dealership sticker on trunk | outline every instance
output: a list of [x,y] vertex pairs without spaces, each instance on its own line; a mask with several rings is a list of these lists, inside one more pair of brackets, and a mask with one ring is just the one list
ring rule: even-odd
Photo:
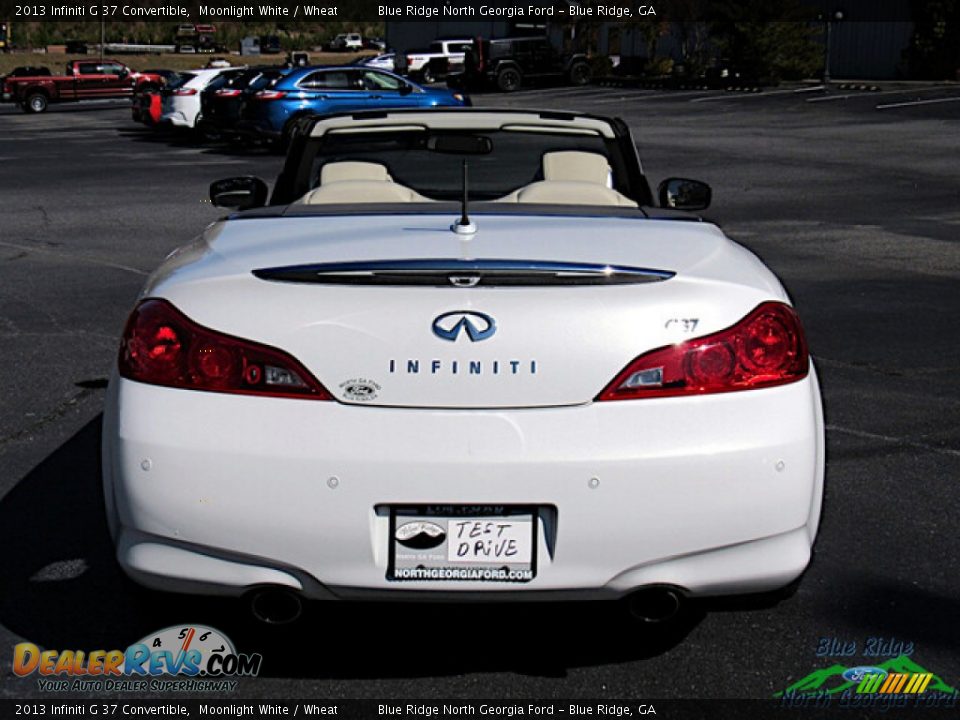
[[390,562],[388,579],[400,581],[459,580],[487,582],[527,582],[535,576],[537,517],[533,508],[504,506],[404,506],[391,508]]
[[364,378],[355,378],[342,382],[339,386],[346,400],[362,403],[371,401],[376,398],[381,389],[379,384],[371,380]]

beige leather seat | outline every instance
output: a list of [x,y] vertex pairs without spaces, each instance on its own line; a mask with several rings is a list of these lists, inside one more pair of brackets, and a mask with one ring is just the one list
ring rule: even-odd
[[542,159],[543,176],[545,181],[562,181],[585,182],[602,185],[609,187],[611,170],[606,158],[602,155],[595,153],[579,151],[556,151],[545,153]]
[[386,166],[378,163],[358,161],[327,162],[321,169],[320,182],[321,186],[332,182],[355,181],[361,180],[385,182],[393,182]]
[[320,185],[303,196],[296,202],[306,204],[397,203],[395,202],[430,202],[430,199],[405,186],[395,183],[384,164],[356,161],[342,161],[325,164],[321,169]]
[[542,161],[544,180],[529,184],[500,199],[499,202],[616,206],[638,207],[636,203],[610,187],[611,170],[606,158],[601,154],[579,151],[557,151],[544,154]]

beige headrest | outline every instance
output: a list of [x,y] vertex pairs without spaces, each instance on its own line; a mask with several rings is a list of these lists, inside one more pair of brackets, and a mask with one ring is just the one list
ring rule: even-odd
[[320,184],[324,185],[329,183],[361,180],[366,181],[391,182],[386,166],[378,163],[355,161],[339,161],[325,164],[321,170]]
[[372,203],[429,202],[429,199],[404,186],[390,182],[363,180],[339,180],[332,183],[322,184],[302,197],[298,202],[304,204],[339,204]]
[[636,207],[637,203],[616,191],[592,182],[562,181],[541,181],[525,186],[513,194],[513,198],[503,198],[504,201],[513,201],[521,203],[610,206]]
[[606,158],[602,155],[595,153],[579,151],[555,151],[544,154],[542,161],[544,179],[550,181],[569,181],[595,183],[606,186],[609,178],[610,168]]

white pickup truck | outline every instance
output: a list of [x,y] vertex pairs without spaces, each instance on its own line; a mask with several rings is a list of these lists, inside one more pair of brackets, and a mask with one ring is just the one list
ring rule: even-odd
[[361,34],[357,33],[338,34],[330,43],[330,50],[342,52],[345,51],[358,51],[363,49],[363,39]]
[[413,50],[396,54],[394,61],[394,69],[398,74],[411,76],[428,83],[441,79],[451,72],[458,72],[462,70],[466,52],[473,48],[473,39],[455,38],[441,38],[432,42],[428,48],[423,50]]

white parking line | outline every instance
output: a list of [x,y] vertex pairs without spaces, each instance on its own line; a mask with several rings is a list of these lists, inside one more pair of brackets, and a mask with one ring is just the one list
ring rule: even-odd
[[795,89],[794,88],[762,92],[760,93],[743,93],[727,92],[721,96],[691,100],[689,102],[704,102],[734,99],[740,99],[775,96],[779,95],[804,93],[819,90],[824,90],[824,85]]
[[595,98],[591,98],[589,103],[594,104],[625,103],[635,100],[650,99],[654,99],[650,96],[658,95],[657,91],[649,91],[645,92],[633,92],[614,96]]
[[226,159],[220,160],[205,160],[200,158],[187,162],[165,162],[161,161],[156,164],[156,167],[192,167],[202,165],[218,166],[223,165],[232,165],[243,164],[244,160],[239,159],[235,160],[230,160]]
[[648,100],[678,99],[700,96],[711,95],[715,93],[715,91],[704,91],[679,92],[663,91],[657,92],[655,97],[649,97]]
[[[43,141],[58,140],[67,140],[73,143],[99,143],[111,141],[114,138],[104,132],[99,136],[92,136],[90,135],[78,137],[76,133],[50,133],[39,130],[35,132],[30,132],[24,131],[18,134],[15,139],[23,141],[31,139],[30,135],[38,135]],[[14,133],[9,133],[7,137],[12,137]]]
[[36,253],[54,256],[64,258],[73,261],[79,261],[126,271],[143,276],[149,275],[148,271],[125,265],[102,260],[97,258],[80,255],[69,252],[63,252],[41,247],[29,245],[21,245],[4,241],[0,241],[0,246],[7,247],[30,253]]
[[[681,99],[712,94],[716,91],[701,91],[679,92],[656,90],[630,90],[617,94],[611,92],[600,95],[595,95],[583,98],[592,104],[624,103],[636,100],[642,102],[648,102],[658,100],[666,100]],[[549,94],[543,99],[549,99]]]
[[874,92],[863,91],[849,94],[839,95],[831,95],[823,97],[813,98],[807,99],[806,102],[811,103],[832,101],[863,97],[875,97],[885,95],[901,94],[902,95],[922,92],[941,91],[952,88],[952,86],[940,85],[927,88],[905,89]]
[[628,101],[638,99],[644,102],[656,100],[663,100],[680,99],[711,94],[715,91],[701,91],[679,92],[656,90],[639,91],[632,91],[612,97],[600,98],[596,99],[590,98],[591,102],[599,103],[620,102]]
[[950,98],[945,98],[926,100],[920,100],[876,105],[875,109],[880,110],[912,106],[934,104],[938,103],[955,102],[960,101],[960,97],[952,97]]
[[592,93],[605,94],[618,90],[618,88],[610,88],[598,86],[586,86],[588,87],[566,88],[544,88],[525,90],[509,94],[516,98],[536,97],[540,96],[553,97],[580,96],[588,96]]

